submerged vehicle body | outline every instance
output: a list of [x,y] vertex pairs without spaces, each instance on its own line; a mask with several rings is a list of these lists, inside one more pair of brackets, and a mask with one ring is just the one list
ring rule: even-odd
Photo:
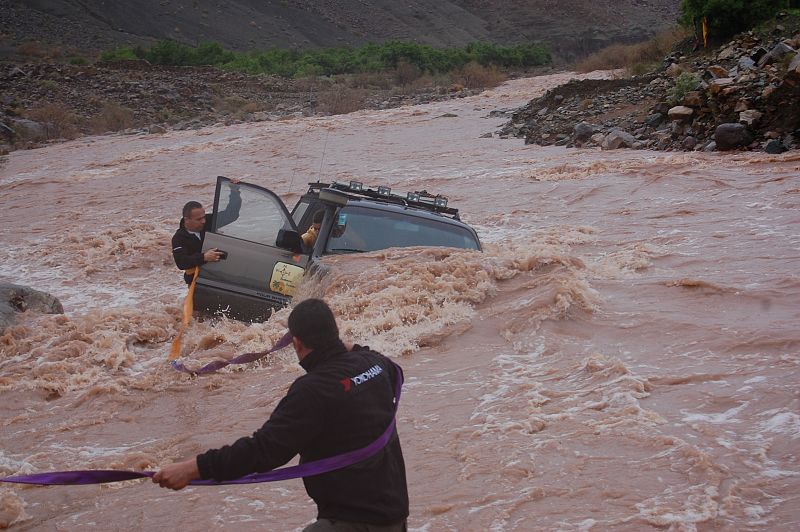
[[[211,227],[206,228],[203,251],[215,248],[227,253],[225,260],[204,264],[197,280],[194,297],[195,309],[212,314],[223,314],[242,321],[265,321],[273,310],[287,305],[306,272],[323,257],[328,255],[374,251],[392,247],[435,246],[482,250],[475,230],[459,219],[458,210],[447,206],[447,199],[422,191],[400,196],[383,187],[370,189],[357,182],[343,183],[312,183],[290,213],[280,198],[270,190],[253,184],[236,183],[221,175],[217,180],[213,213],[223,212],[227,208],[232,187],[238,187],[242,203],[237,218],[226,223],[214,215]],[[317,211],[325,212],[313,246],[306,246],[300,237],[310,226]]]

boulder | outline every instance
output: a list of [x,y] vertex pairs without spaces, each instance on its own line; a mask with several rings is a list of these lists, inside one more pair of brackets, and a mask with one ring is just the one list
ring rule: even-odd
[[671,77],[676,77],[676,78],[686,70],[682,66],[676,63],[671,63],[666,69],[666,74]]
[[781,41],[766,54],[758,60],[758,65],[761,69],[766,65],[773,62],[780,61],[785,55],[797,52],[792,48]]
[[762,113],[756,110],[749,109],[744,111],[740,112],[739,117],[739,122],[751,126],[762,118]]
[[800,53],[799,53],[794,56],[794,57],[790,63],[788,68],[788,72],[796,74],[800,74]]
[[605,138],[605,134],[601,132],[598,132],[591,136],[590,141],[595,144],[598,145],[602,144],[602,143]]
[[691,107],[683,106],[676,106],[671,108],[668,112],[668,116],[671,120],[676,121],[686,121],[690,119],[694,115],[694,111]]
[[663,119],[663,115],[658,113],[654,113],[649,115],[645,119],[645,124],[651,127],[656,128],[662,123]]
[[690,91],[685,94],[683,100],[683,104],[690,107],[701,107],[703,104],[702,92],[698,91]]
[[6,283],[0,283],[0,335],[15,321],[17,314],[28,310],[50,314],[63,314],[63,308],[59,300],[52,295],[25,286]]
[[753,70],[755,67],[755,61],[749,57],[743,57],[739,59],[737,66],[739,70]]
[[574,126],[574,140],[578,142],[584,142],[590,139],[590,138],[596,131],[596,127],[586,122],[580,122]]
[[681,143],[681,147],[685,150],[690,151],[696,147],[698,143],[696,138],[692,136],[686,136]]
[[779,154],[788,150],[781,141],[773,139],[767,142],[764,147],[764,152],[771,154]]
[[707,67],[707,71],[712,75],[714,79],[723,78],[729,77],[728,70],[721,66],[717,65],[712,65]]
[[604,150],[612,150],[622,148],[632,148],[636,143],[636,139],[629,133],[619,130],[613,130],[607,135],[606,135],[601,144],[601,148]]
[[717,150],[724,151],[736,149],[749,145],[753,139],[751,135],[748,131],[745,125],[738,123],[727,123],[717,126],[715,131],[714,138]]
[[730,87],[734,84],[734,80],[731,78],[719,78],[712,80],[709,84],[709,91],[713,94],[717,94],[723,91],[723,89]]
[[18,135],[23,133],[27,136],[37,138],[45,137],[47,132],[45,124],[24,118],[11,118],[9,121],[11,126]]

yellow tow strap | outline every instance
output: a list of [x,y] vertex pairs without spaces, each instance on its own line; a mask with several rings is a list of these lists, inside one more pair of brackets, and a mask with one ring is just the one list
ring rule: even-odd
[[192,318],[193,312],[193,296],[195,289],[196,281],[199,275],[200,266],[197,266],[191,269],[185,270],[185,274],[193,276],[192,281],[189,287],[188,292],[184,300],[183,309],[183,317],[181,326],[177,336],[173,341],[168,361],[174,361],[180,356],[182,345],[182,337],[188,325]]

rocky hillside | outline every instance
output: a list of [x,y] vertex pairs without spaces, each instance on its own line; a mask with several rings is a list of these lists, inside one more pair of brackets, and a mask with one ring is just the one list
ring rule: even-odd
[[481,41],[504,45],[540,40],[549,44],[557,58],[569,60],[615,42],[632,42],[642,40],[673,24],[678,16],[678,0],[413,0],[282,0],[278,1],[234,0],[223,2],[216,0],[0,0],[0,55],[11,58],[19,45],[32,42],[71,48],[76,55],[127,44],[149,44],[159,39],[170,38],[190,45],[212,40],[234,50],[264,49],[275,46],[301,48],[358,45],[395,39],[445,46],[463,46],[470,42]]
[[749,32],[717,48],[692,54],[675,53],[667,57],[658,72],[645,76],[611,80],[574,81],[549,92],[515,113],[500,136],[522,136],[528,144],[597,147],[607,149],[629,147],[662,150],[705,150],[754,149],[777,153],[800,146],[800,19],[788,17],[761,33]]

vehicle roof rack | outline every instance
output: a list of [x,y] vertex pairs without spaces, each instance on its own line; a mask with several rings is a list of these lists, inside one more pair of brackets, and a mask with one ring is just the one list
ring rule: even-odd
[[404,196],[392,193],[390,188],[381,186],[374,188],[365,187],[361,182],[353,181],[346,183],[335,182],[329,183],[318,182],[308,183],[310,192],[317,191],[327,188],[335,189],[356,197],[364,197],[399,205],[409,206],[450,216],[459,221],[458,209],[447,206],[448,199],[444,196],[430,193],[426,190],[410,192]]

